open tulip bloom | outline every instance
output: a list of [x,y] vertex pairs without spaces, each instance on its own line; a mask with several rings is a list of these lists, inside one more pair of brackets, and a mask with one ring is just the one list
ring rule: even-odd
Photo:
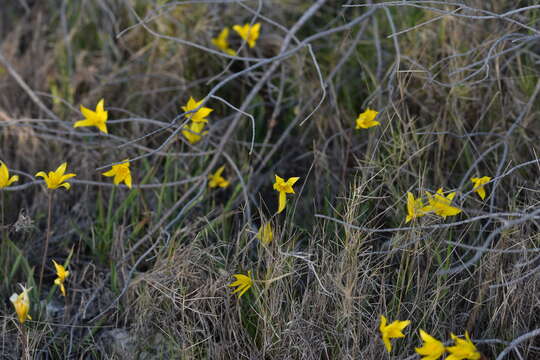
[[63,162],[54,172],[50,171],[47,175],[43,170],[39,172],[34,176],[43,178],[46,184],[49,189],[56,189],[63,186],[66,190],[70,190],[71,185],[65,181],[77,175],[73,173],[68,174],[64,174],[67,168],[67,162]]
[[104,133],[108,133],[107,127],[106,123],[108,118],[108,112],[104,110],[104,99],[101,99],[98,103],[96,107],[95,111],[89,109],[81,105],[80,106],[80,110],[83,115],[86,119],[75,122],[73,126],[74,128],[79,127],[88,127],[93,126],[97,127],[100,131]]
[[[204,99],[197,102],[193,97],[190,97],[187,104],[184,106],[182,106],[182,110],[187,113],[185,116],[189,119],[194,122],[208,122],[208,120],[206,119],[213,110],[213,109],[206,107],[200,107],[204,101]],[[195,111],[198,107],[199,109]]]
[[422,360],[437,360],[445,353],[446,349],[443,343],[430,335],[423,330],[419,330],[421,339],[423,340],[423,346],[415,349],[416,353],[422,356]]
[[128,159],[124,159],[122,163],[116,165],[112,165],[112,169],[104,173],[101,175],[108,177],[114,177],[113,181],[115,185],[119,185],[123,181],[130,190],[132,186],[132,179],[130,170],[129,166],[130,166]]
[[234,25],[233,30],[238,33],[243,40],[246,41],[249,47],[253,49],[260,34],[261,23],[256,23],[252,26],[247,23],[243,26],[239,25]]
[[368,129],[368,128],[380,125],[380,122],[374,120],[378,114],[378,111],[367,108],[363,113],[359,114],[358,118],[356,120],[356,129]]
[[400,321],[396,320],[389,324],[387,324],[387,318],[383,315],[381,315],[380,325],[379,328],[383,342],[385,346],[388,353],[390,353],[392,349],[392,345],[390,339],[395,338],[402,338],[406,336],[401,331],[406,328],[411,322],[410,320]]
[[243,294],[244,294],[250,289],[253,284],[253,281],[251,277],[251,270],[250,272],[249,270],[247,275],[240,274],[236,274],[232,275],[236,278],[236,281],[228,285],[230,287],[238,287],[233,291],[233,295],[234,293],[238,293],[238,298],[241,298]]
[[15,175],[11,177],[9,176],[9,172],[8,168],[5,164],[4,162],[0,161],[0,189],[10,186],[13,182],[15,182],[19,180],[19,176]]

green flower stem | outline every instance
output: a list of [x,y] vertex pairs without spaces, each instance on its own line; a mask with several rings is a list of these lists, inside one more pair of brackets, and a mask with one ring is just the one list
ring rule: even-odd
[[[0,220],[0,224],[2,231],[1,230],[2,236],[2,248],[1,246],[3,252],[6,252],[8,248],[8,238],[7,227],[5,223],[5,194],[3,190],[0,190],[0,216],[1,216]],[[5,258],[3,262],[4,263],[4,267],[3,272],[5,278],[7,279],[8,275],[8,262]],[[8,256],[7,253],[6,256]]]
[[[6,245],[7,237],[7,227],[5,223],[5,207],[4,209],[5,203],[5,195],[3,190],[0,190],[0,199],[1,217],[0,221],[1,221],[2,232],[3,242],[4,240],[4,245]],[[5,249],[5,246],[1,248]]]
[[41,290],[42,282],[47,255],[49,242],[51,233],[52,211],[53,194],[53,190],[49,190],[48,193],[48,212],[47,227],[45,243],[40,273],[39,282],[39,286],[38,288],[40,292]]

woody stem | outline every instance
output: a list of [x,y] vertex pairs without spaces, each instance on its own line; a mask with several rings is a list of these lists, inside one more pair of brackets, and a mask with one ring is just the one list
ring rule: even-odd
[[48,213],[47,226],[45,243],[40,273],[39,281],[39,285],[38,289],[41,291],[42,282],[47,255],[49,242],[51,233],[52,208],[53,193],[50,189],[48,192]]

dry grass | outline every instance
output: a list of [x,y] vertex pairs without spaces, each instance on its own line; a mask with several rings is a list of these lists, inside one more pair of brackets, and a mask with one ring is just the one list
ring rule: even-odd
[[[539,233],[538,95],[540,84],[538,69],[538,1],[460,1],[461,6],[431,2],[343,8],[352,2],[275,0],[271,2],[189,3],[141,0],[113,1],[17,1],[4,4],[0,16],[0,157],[22,180],[5,193],[5,227],[0,263],[1,351],[3,358],[275,359],[389,359],[378,333],[379,315],[412,321],[405,338],[395,342],[392,358],[413,359],[420,328],[445,341],[468,330],[481,352],[489,359],[538,359],[540,318]],[[36,291],[47,220],[46,193],[32,174],[55,167],[65,160],[77,175],[70,191],[56,191],[45,287]],[[458,191],[456,203],[464,212],[446,219],[430,215],[405,225],[407,190],[419,195],[439,189]],[[224,27],[253,21],[263,23],[256,48],[240,50],[245,59],[231,61],[215,52],[210,41]],[[213,108],[208,137],[191,147],[179,133],[184,120],[180,108],[191,96],[200,99],[211,94],[206,105]],[[90,107],[103,97],[109,110],[110,136],[71,126],[80,117],[79,104]],[[20,282],[32,286],[32,317],[21,334],[9,297]],[[131,158],[135,189],[113,188],[100,169],[125,158]],[[276,216],[277,194],[271,187],[274,175],[301,177],[285,212]],[[52,259],[70,262],[67,303],[53,286]],[[228,286],[234,274],[251,270],[258,283],[239,300]],[[381,126],[362,131],[354,129],[354,118],[368,106],[380,111]],[[224,163],[231,187],[221,190],[207,189],[206,176]],[[493,176],[485,202],[471,191],[470,176]],[[267,248],[255,236],[260,225],[271,220],[275,237]],[[285,59],[278,55],[295,48]]]

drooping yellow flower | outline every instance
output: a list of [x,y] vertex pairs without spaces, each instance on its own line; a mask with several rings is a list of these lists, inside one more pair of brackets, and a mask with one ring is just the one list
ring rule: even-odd
[[225,188],[229,186],[230,182],[223,178],[221,174],[224,170],[225,166],[221,166],[215,173],[208,176],[209,180],[210,180],[208,184],[210,188],[221,187],[221,188]]
[[91,110],[87,108],[80,104],[80,111],[86,119],[78,121],[73,125],[74,128],[81,127],[96,126],[101,132],[108,133],[106,124],[108,117],[108,112],[104,110],[104,99],[101,99],[98,103],[95,111]]
[[[194,122],[209,122],[206,118],[213,110],[213,109],[206,107],[202,107],[195,112],[187,114],[186,113],[186,117]],[[192,97],[190,97],[186,106],[182,106],[182,111],[187,112],[192,111],[198,108],[204,101],[204,99],[198,102]]]
[[237,280],[227,286],[232,287],[238,287],[233,291],[233,295],[235,293],[239,293],[237,298],[241,298],[244,293],[248,291],[251,286],[253,285],[253,281],[251,277],[251,271],[248,271],[248,272],[247,276],[242,274],[235,274],[233,275],[236,279]]
[[8,168],[5,164],[4,162],[0,161],[0,189],[10,186],[13,182],[15,182],[19,180],[19,176],[15,175],[11,177],[9,176],[9,172]]
[[30,305],[30,301],[28,293],[32,288],[27,289],[21,284],[22,291],[20,294],[14,293],[11,295],[10,300],[14,307],[18,317],[19,322],[22,324],[27,320],[31,320],[32,319],[29,313]]
[[458,338],[455,334],[451,334],[452,339],[453,339],[456,345],[445,348],[451,354],[445,360],[462,360],[466,359],[471,360],[477,360],[481,359],[482,355],[476,348],[474,344],[471,340],[469,336],[468,332],[465,332],[465,339]]
[[356,120],[356,129],[368,129],[368,128],[380,125],[380,122],[376,121],[375,120],[375,119],[379,112],[368,108],[363,113],[359,114],[358,118]]
[[406,328],[411,322],[410,320],[401,321],[397,320],[387,325],[387,318],[383,315],[381,315],[381,319],[379,329],[384,343],[387,351],[390,353],[392,349],[392,345],[390,341],[391,338],[402,338],[406,336],[401,331]]
[[279,192],[279,201],[277,214],[281,213],[286,207],[286,193],[295,193],[292,187],[299,179],[299,177],[290,177],[285,183],[285,180],[277,175],[275,175],[275,182],[273,185],[274,189]]
[[423,330],[420,329],[420,335],[423,341],[423,346],[415,349],[416,353],[422,356],[421,360],[436,360],[440,358],[445,352],[445,348],[444,344],[433,337]]
[[267,222],[259,228],[259,229],[256,236],[258,240],[265,245],[267,245],[271,242],[272,242],[274,234],[273,235],[273,230],[271,225],[270,222]]
[[474,191],[479,195],[482,200],[484,200],[486,196],[486,192],[484,186],[487,183],[491,180],[491,177],[485,176],[481,177],[474,177],[470,179],[473,184],[473,191]]
[[443,189],[439,188],[436,194],[433,195],[427,192],[426,192],[428,199],[429,205],[424,209],[427,211],[434,211],[436,214],[445,218],[448,216],[454,216],[460,213],[462,210],[458,208],[450,205],[457,192],[453,192],[445,196],[443,193]]
[[116,165],[112,165],[112,169],[102,174],[103,176],[110,177],[114,176],[113,180],[115,185],[117,185],[123,181],[131,190],[132,184],[132,179],[130,170],[129,165],[130,165],[128,159],[124,159],[122,163]]
[[205,123],[203,122],[191,122],[191,123],[183,128],[186,129],[181,131],[183,135],[191,144],[195,144],[201,140],[203,135],[207,134],[207,131],[201,131],[205,128]]
[[228,39],[229,33],[229,28],[225,27],[216,38],[211,39],[212,44],[213,44],[218,48],[224,52],[232,56],[236,55],[236,52],[230,48],[229,47]]
[[406,223],[407,223],[414,219],[425,215],[426,213],[426,207],[424,207],[423,202],[421,198],[416,199],[415,200],[413,194],[411,192],[407,192],[407,210]]
[[68,174],[64,174],[67,168],[67,162],[63,162],[54,172],[50,171],[48,175],[43,171],[38,172],[35,176],[43,178],[46,184],[49,189],[56,189],[60,187],[63,187],[69,190],[71,186],[69,183],[63,182],[66,180],[76,176],[76,174],[72,173]]
[[237,32],[243,40],[245,40],[250,48],[254,47],[258,38],[260,34],[260,30],[261,24],[257,23],[252,26],[247,22],[244,26],[238,25],[233,25],[233,30]]
[[60,289],[63,296],[66,296],[66,292],[65,288],[64,283],[66,279],[69,275],[69,271],[66,271],[65,267],[64,266],[57,263],[53,260],[53,263],[55,267],[56,273],[58,277],[54,280],[54,284],[56,284]]

